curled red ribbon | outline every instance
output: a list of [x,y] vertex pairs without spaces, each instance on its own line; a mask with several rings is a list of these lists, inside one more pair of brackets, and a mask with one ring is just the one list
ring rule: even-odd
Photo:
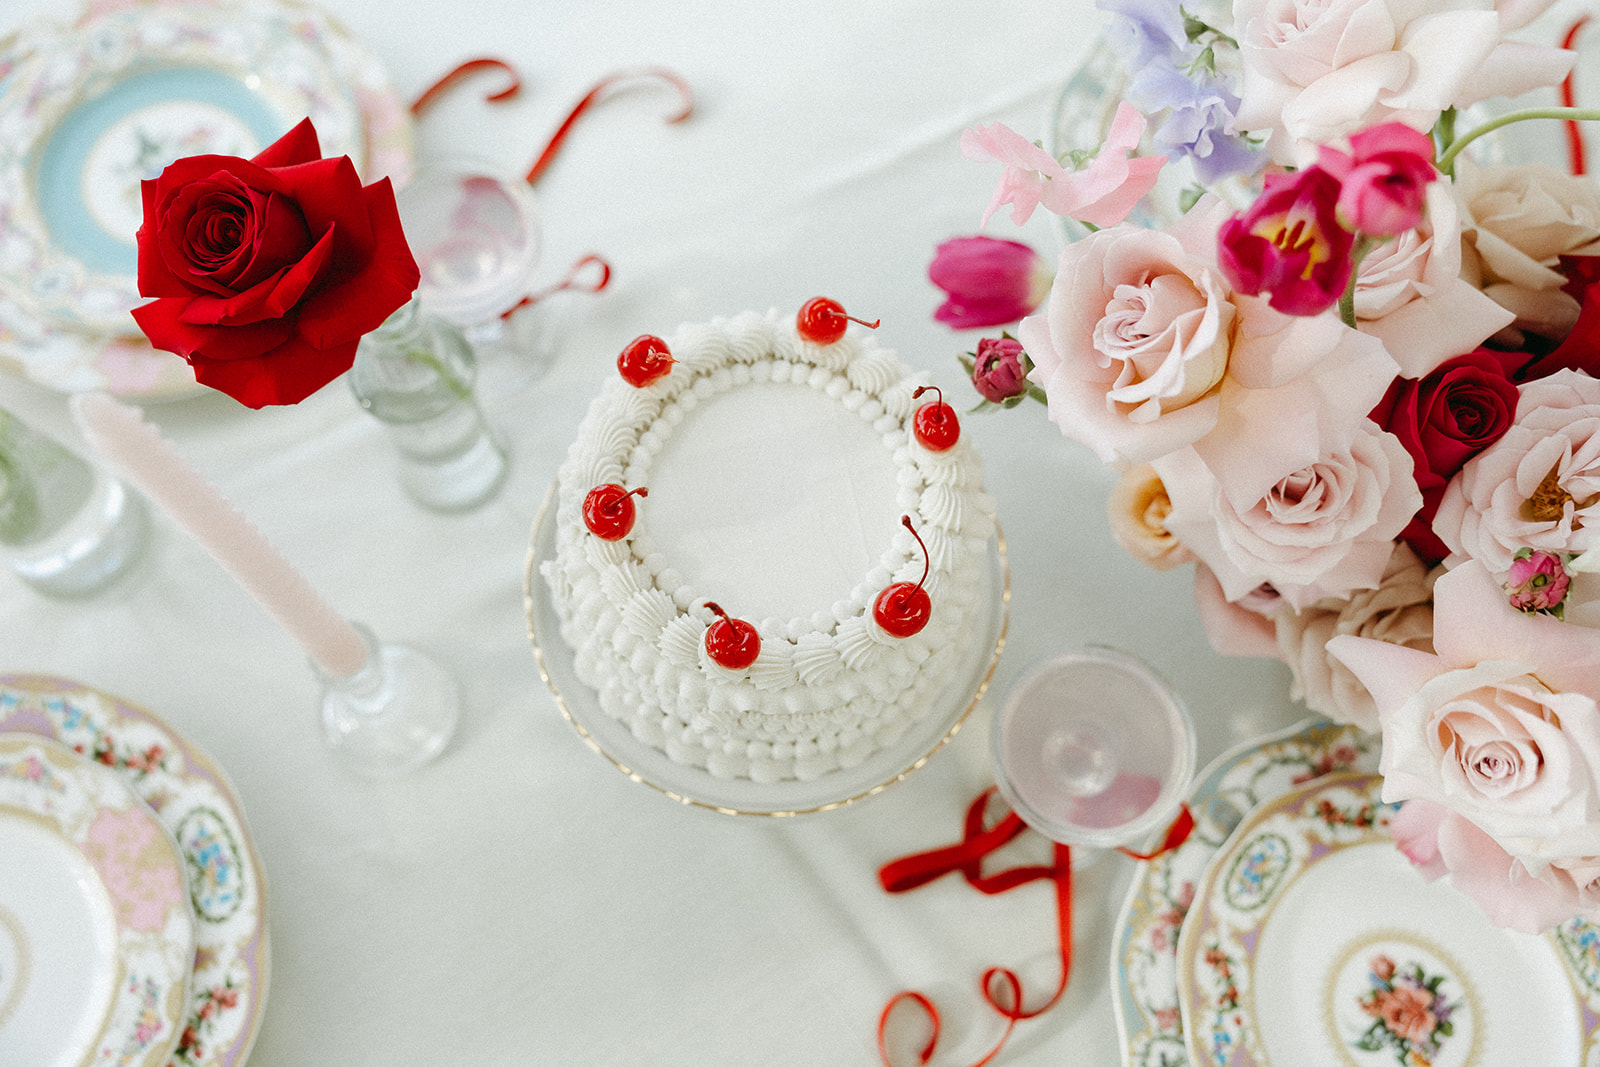
[[[986,894],[998,894],[1035,880],[1048,879],[1054,882],[1060,976],[1056,989],[1042,1004],[1030,1009],[1024,1007],[1025,997],[1021,979],[1009,968],[994,966],[982,972],[979,989],[986,1003],[1006,1021],[998,1042],[971,1067],[987,1067],[1005,1046],[1017,1022],[1039,1016],[1055,1005],[1067,989],[1072,961],[1072,907],[1071,854],[1069,846],[1055,842],[1050,865],[1024,865],[984,874],[983,859],[1027,829],[1020,817],[1009,811],[992,826],[985,826],[985,815],[995,791],[992,787],[975,798],[965,813],[962,839],[953,845],[913,854],[892,861],[879,869],[879,881],[888,893],[911,890],[952,872],[960,872],[969,885]],[[928,1017],[930,1035],[918,1054],[918,1067],[926,1067],[935,1053],[941,1029],[940,1016],[933,1002],[919,991],[901,991],[888,1001],[878,1019],[877,1042],[882,1064],[891,1067],[885,1032],[891,1015],[901,1004],[915,1004]],[[1194,819],[1186,804],[1167,830],[1159,847],[1147,854],[1118,849],[1137,859],[1150,859],[1179,847],[1194,829]]]
[[624,83],[644,79],[656,79],[664,82],[676,91],[680,100],[680,109],[665,118],[666,123],[676,123],[686,120],[693,112],[694,100],[691,88],[682,77],[663,67],[647,67],[617,71],[600,78],[574,106],[553,134],[540,154],[527,172],[526,179],[530,184],[535,183],[550,165],[578,119],[597,103],[611,90]]
[[[575,261],[562,281],[526,296],[501,314],[502,320],[508,319],[521,308],[535,304],[557,292],[572,290],[595,294],[606,288],[610,281],[612,270],[608,262],[598,254],[588,253]],[[588,266],[598,268],[598,277],[591,283],[585,284],[579,281],[580,276]]]
[[481,57],[465,61],[442,76],[419,95],[410,106],[411,114],[419,116],[441,96],[469,75],[485,69],[500,70],[509,76],[509,83],[503,88],[484,97],[487,102],[497,102],[512,98],[519,93],[522,85],[520,77],[514,67],[505,61],[488,57]]
[[[1575,177],[1586,174],[1586,151],[1580,122],[1570,119],[1565,122],[1568,143],[1570,168]],[[1578,33],[1591,20],[1591,16],[1586,14],[1575,21],[1564,36],[1561,47],[1565,49],[1573,49]],[[1564,80],[1560,88],[1561,105],[1565,107],[1575,107],[1574,70]]]

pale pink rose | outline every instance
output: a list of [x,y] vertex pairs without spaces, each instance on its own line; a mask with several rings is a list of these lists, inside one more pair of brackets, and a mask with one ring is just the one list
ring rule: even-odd
[[1397,439],[1368,420],[1348,442],[1334,444],[1310,463],[1288,472],[1253,497],[1233,497],[1194,450],[1178,452],[1154,462],[1174,504],[1167,527],[1215,572],[1228,599],[1236,600],[1266,581],[1297,611],[1328,597],[1345,597],[1357,590],[1378,588],[1393,550],[1393,541],[1422,503],[1412,473],[1412,459]]
[[[1023,319],[1018,336],[1036,365],[1029,379],[1046,389],[1049,418],[1105,461],[1146,462],[1193,444],[1232,493],[1261,492],[1284,474],[1314,461],[1320,453],[1319,433],[1353,434],[1393,379],[1398,368],[1379,340],[1345,327],[1333,316],[1296,317],[1273,311],[1264,299],[1234,294],[1216,267],[1217,231],[1232,212],[1225,203],[1209,196],[1166,231],[1119,225],[1073,243],[1061,254],[1056,280],[1043,312]],[[1281,418],[1284,412],[1316,413],[1314,417]]]
[[1551,862],[1536,875],[1521,861],[1511,856],[1492,837],[1466,819],[1437,804],[1418,799],[1405,802],[1389,825],[1398,846],[1429,881],[1447,875],[1453,887],[1475,902],[1494,924],[1534,935],[1574,917],[1600,922],[1600,858],[1582,857]]
[[1327,655],[1327,642],[1336,635],[1351,634],[1432,652],[1433,611],[1432,589],[1435,576],[1407,546],[1397,543],[1378,588],[1358,591],[1349,597],[1325,600],[1300,612],[1285,611],[1275,616],[1277,645],[1293,674],[1291,697],[1303,700],[1309,709],[1376,734],[1380,728],[1377,709],[1364,685],[1343,663]]
[[1600,631],[1511,608],[1501,586],[1480,562],[1469,561],[1445,573],[1435,584],[1435,654],[1356,636],[1335,636],[1327,648],[1365,683],[1378,708],[1383,738],[1383,798],[1388,801],[1423,799],[1469,820],[1532,870],[1541,871],[1550,860],[1600,855]]
[[1280,614],[1293,613],[1271,586],[1260,586],[1236,600],[1227,600],[1214,573],[1202,563],[1197,563],[1194,572],[1193,597],[1203,629],[1212,648],[1218,655],[1274,659],[1279,658],[1275,622]]
[[1162,572],[1194,560],[1193,555],[1166,529],[1165,520],[1171,509],[1171,501],[1159,477],[1149,464],[1140,464],[1126,470],[1109,495],[1107,507],[1112,534],[1121,547],[1140,562]]
[[1355,291],[1357,329],[1381,339],[1406,378],[1422,378],[1450,358],[1469,352],[1510,323],[1514,316],[1461,276],[1461,248],[1458,207],[1447,183],[1434,181],[1426,190],[1427,213],[1419,226],[1373,248],[1360,264]]
[[1380,990],[1375,995],[1377,1011],[1388,1029],[1405,1040],[1418,1043],[1427,1042],[1439,1023],[1432,1010],[1435,995],[1427,989],[1408,985],[1399,985],[1390,990]]
[[1445,562],[1452,566],[1468,558],[1478,559],[1497,576],[1506,575],[1518,550],[1525,548],[1576,554],[1600,546],[1600,382],[1576,371],[1565,370],[1520,386],[1516,419],[1501,439],[1468,462],[1446,487],[1433,522],[1434,531],[1452,552]]
[[1279,163],[1304,165],[1314,158],[1316,146],[1338,140],[1366,127],[1394,121],[1426,133],[1447,107],[1468,105],[1489,95],[1515,95],[1540,86],[1560,84],[1576,57],[1559,49],[1506,42],[1501,38],[1551,0],[1504,2],[1505,18],[1480,0],[1434,0],[1426,5],[1398,0],[1234,0],[1233,10],[1243,69],[1237,125],[1249,131],[1271,131],[1268,149]]
[[1544,164],[1476,166],[1464,159],[1457,162],[1452,192],[1459,204],[1463,242],[1462,277],[1514,314],[1514,324],[1501,330],[1496,339],[1512,347],[1521,347],[1524,331],[1558,342],[1566,337],[1578,318],[1579,302],[1561,290],[1567,279],[1558,268],[1560,255],[1600,255],[1600,187],[1590,178],[1572,177]]
[[1137,148],[1147,120],[1129,103],[1120,103],[1105,141],[1096,157],[1083,170],[1069,170],[1042,148],[1000,122],[963,131],[959,144],[966,159],[998,161],[1007,167],[982,218],[980,229],[1003,204],[1012,203],[1012,220],[1018,224],[1025,223],[1037,206],[1102,228],[1121,222],[1155,183],[1166,157],[1130,157],[1129,153]]

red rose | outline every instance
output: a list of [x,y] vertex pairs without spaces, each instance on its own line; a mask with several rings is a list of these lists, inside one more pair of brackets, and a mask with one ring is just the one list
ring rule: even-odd
[[1431,522],[1448,481],[1473,457],[1499,439],[1508,429],[1516,412],[1518,393],[1513,377],[1528,355],[1482,349],[1446,361],[1422,379],[1397,378],[1370,417],[1397,438],[1413,458],[1415,479],[1423,497],[1423,507],[1400,536],[1424,559],[1433,563],[1447,556],[1448,550],[1432,531]]
[[210,154],[176,160],[155,180],[142,182],[144,220],[137,234],[139,291],[155,300],[134,310],[134,317],[153,345],[184,356],[199,382],[227,393],[250,407],[297,403],[350,368],[359,340],[412,297],[420,274],[404,235],[389,179],[363,187],[350,158],[322,159],[316,132],[306,119],[252,160]]
[[1579,316],[1571,332],[1558,347],[1527,367],[1523,375],[1525,381],[1547,376],[1561,369],[1578,370],[1592,377],[1600,378],[1600,256],[1561,256],[1560,263],[1568,278],[1563,290],[1579,301],[1580,309]]

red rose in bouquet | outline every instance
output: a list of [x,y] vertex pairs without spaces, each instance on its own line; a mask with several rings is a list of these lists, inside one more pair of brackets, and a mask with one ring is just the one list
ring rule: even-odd
[[315,128],[306,119],[253,159],[206,154],[179,159],[142,187],[144,218],[137,236],[139,292],[157,299],[134,310],[135,319],[155,346],[179,354],[191,365],[199,382],[224,392],[250,407],[297,403],[351,367],[359,340],[409,299],[419,283],[419,271],[403,233],[392,187],[386,178],[364,188],[350,158],[322,159]]

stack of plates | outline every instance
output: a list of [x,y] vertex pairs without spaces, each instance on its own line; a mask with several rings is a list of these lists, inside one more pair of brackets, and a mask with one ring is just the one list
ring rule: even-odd
[[1138,866],[1122,911],[1111,965],[1124,1062],[1131,1067],[1391,1067],[1395,1064],[1459,1067],[1508,1063],[1600,1064],[1600,929],[1575,919],[1540,937],[1491,926],[1476,906],[1444,882],[1426,883],[1397,849],[1386,828],[1395,807],[1381,803],[1377,738],[1323,721],[1298,727],[1225,753],[1201,776],[1190,799],[1197,830],[1179,850]]
[[0,42],[0,290],[0,366],[60,392],[96,389],[139,399],[170,399],[200,392],[182,359],[150,348],[128,312],[138,304],[135,237],[142,218],[141,184],[180,156],[208,153],[250,157],[307,116],[313,120],[326,155],[349,155],[367,179],[406,171],[411,155],[411,117],[389,87],[381,65],[329,16],[291,0],[182,0],[178,3],[95,1],[73,22],[40,21]]
[[0,1063],[61,1067],[109,1063],[138,1067],[242,1067],[257,1034],[266,996],[269,961],[262,870],[233,790],[210,759],[150,713],[64,680],[37,676],[0,676],[0,854],[7,858],[0,866]]

